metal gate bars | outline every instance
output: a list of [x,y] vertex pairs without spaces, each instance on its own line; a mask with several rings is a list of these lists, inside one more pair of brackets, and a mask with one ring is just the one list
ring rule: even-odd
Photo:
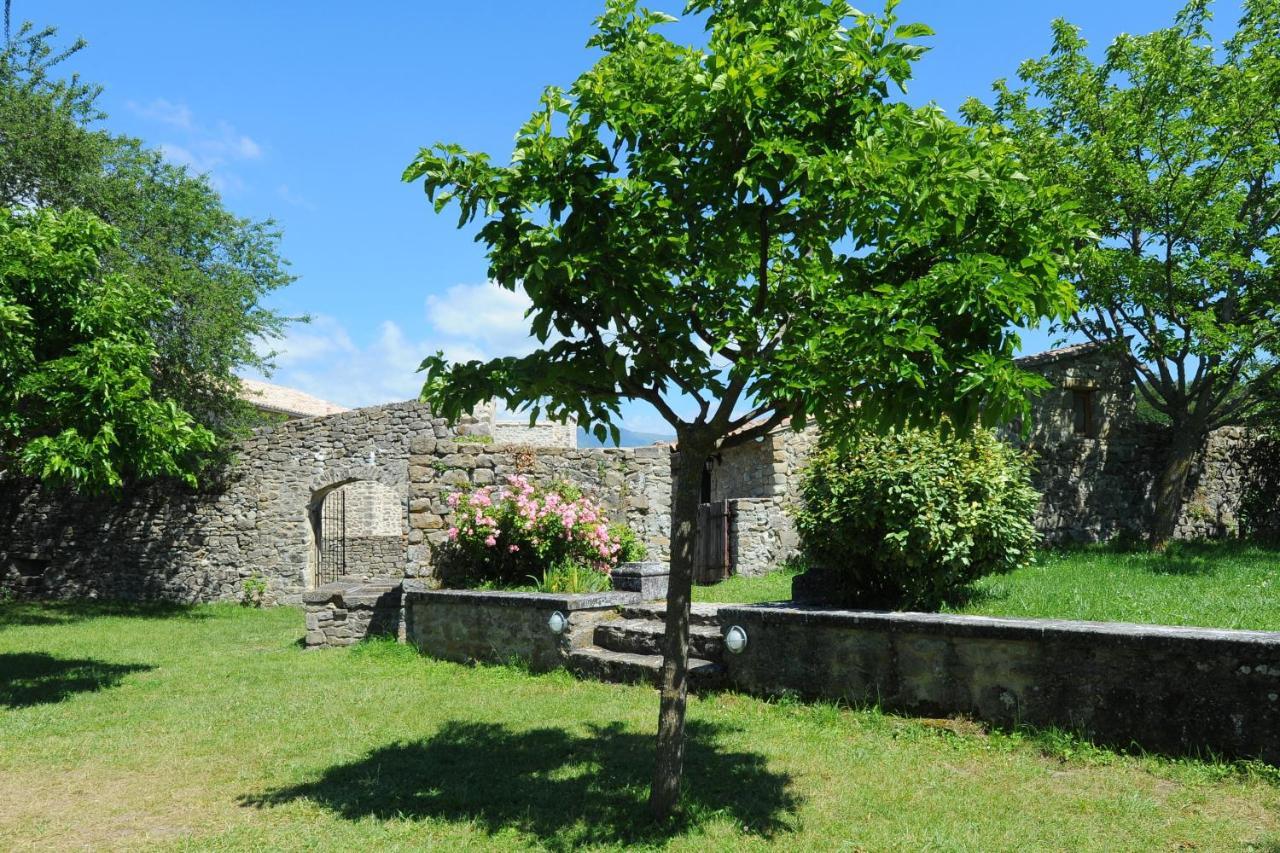
[[346,553],[346,516],[345,493],[339,489],[327,495],[318,508],[319,515],[315,538],[315,581],[316,587],[335,580],[347,574]]

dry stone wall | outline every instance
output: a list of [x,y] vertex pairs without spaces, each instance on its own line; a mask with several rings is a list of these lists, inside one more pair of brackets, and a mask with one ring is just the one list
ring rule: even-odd
[[259,430],[235,447],[235,460],[215,486],[196,492],[170,483],[130,489],[117,497],[86,498],[43,488],[27,480],[0,474],[0,528],[7,532],[0,544],[0,589],[25,595],[175,600],[188,602],[238,598],[245,578],[260,576],[268,582],[268,601],[296,601],[313,582],[314,509],[330,491],[356,481],[376,482],[396,495],[397,534],[370,551],[367,566],[348,562],[353,576],[401,576],[407,561],[410,439],[444,439],[477,431],[479,422],[469,417],[453,428],[420,403],[410,402],[355,410],[326,417],[298,420]]

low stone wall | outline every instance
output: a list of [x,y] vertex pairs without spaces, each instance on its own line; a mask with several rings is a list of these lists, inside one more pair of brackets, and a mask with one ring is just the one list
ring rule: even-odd
[[[571,595],[455,590],[433,590],[423,581],[407,580],[403,583],[406,640],[431,657],[458,662],[508,663],[515,659],[525,661],[534,671],[548,671],[565,664],[572,649],[589,646],[595,623],[612,615],[618,606],[640,602],[639,593],[613,592]],[[551,630],[547,622],[556,610],[568,617],[568,628],[558,635]]]
[[308,649],[351,645],[371,636],[392,636],[403,641],[402,597],[399,582],[374,583],[340,581],[327,584],[303,594],[306,625],[305,645]]
[[745,628],[748,643],[742,653],[725,655],[731,685],[751,693],[774,694],[787,691],[859,704],[876,702],[886,709],[936,716],[962,714],[1000,725],[1057,726],[1080,731],[1105,743],[1172,752],[1211,750],[1232,757],[1255,757],[1276,764],[1280,756],[1280,633],[928,614],[840,611],[770,606],[721,607],[721,624]]

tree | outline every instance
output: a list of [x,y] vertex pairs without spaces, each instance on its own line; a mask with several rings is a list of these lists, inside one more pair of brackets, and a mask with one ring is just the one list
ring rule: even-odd
[[102,267],[161,297],[165,309],[147,314],[146,327],[157,354],[148,372],[156,392],[174,401],[225,440],[253,421],[254,410],[237,398],[235,371],[241,367],[270,368],[270,356],[260,352],[261,342],[278,336],[287,320],[262,304],[264,297],[293,280],[279,254],[279,233],[272,222],[254,222],[232,215],[206,179],[164,161],[159,152],[146,149],[138,140],[109,133],[96,126],[106,116],[95,106],[101,88],[74,77],[57,77],[57,66],[85,46],[80,40],[63,50],[53,48],[54,31],[23,24],[0,56],[0,208],[47,208],[64,212],[77,208],[93,214],[114,228],[118,237],[103,248]]
[[1020,173],[1015,151],[999,131],[962,129],[933,108],[914,109],[890,98],[891,87],[903,87],[928,27],[897,24],[891,8],[868,16],[837,0],[692,0],[687,11],[706,17],[707,47],[679,47],[658,32],[672,18],[612,0],[589,43],[603,56],[566,91],[549,87],[533,117],[521,128],[508,166],[448,143],[421,150],[404,179],[422,182],[437,211],[456,202],[462,227],[479,218],[493,281],[531,297],[530,325],[542,348],[524,357],[449,365],[440,354],[426,359],[423,397],[449,418],[492,396],[558,420],[572,415],[602,438],[614,425],[623,399],[650,402],[675,429],[679,451],[674,466],[672,546],[656,766],[650,803],[655,816],[666,817],[677,801],[682,763],[692,557],[701,470],[710,453],[755,439],[790,419],[798,429],[811,417],[834,433],[856,422],[931,419],[944,410],[963,422],[1000,419],[1021,408],[1035,380],[1012,367],[1019,326],[1070,309],[1073,296],[1058,272],[1081,225],[1055,192],[1038,188]]
[[1207,31],[1209,0],[1193,0],[1178,14],[1172,27],[1141,36],[1122,35],[1112,42],[1100,64],[1090,60],[1078,30],[1062,20],[1054,22],[1051,54],[1020,66],[1021,89],[997,82],[993,108],[971,100],[963,112],[974,123],[1004,122],[1017,137],[1038,178],[1067,186],[1098,226],[1100,240],[1082,255],[1077,281],[1081,306],[1064,325],[1066,330],[1113,344],[1131,366],[1141,398],[1168,420],[1169,451],[1155,489],[1151,544],[1162,548],[1174,532],[1191,463],[1211,430],[1280,409],[1266,392],[1280,372],[1280,280],[1273,262],[1280,245],[1280,175],[1280,4],[1274,0],[1248,0],[1237,32],[1218,49]]
[[149,373],[158,353],[148,332],[148,320],[167,309],[159,293],[103,271],[102,261],[117,238],[113,229],[90,214],[73,209],[63,216],[45,208],[18,212],[0,210],[0,457],[18,459],[23,471],[54,485],[71,485],[90,490],[116,489],[128,478],[179,477],[195,483],[199,455],[212,449],[216,438],[173,401],[156,392]]

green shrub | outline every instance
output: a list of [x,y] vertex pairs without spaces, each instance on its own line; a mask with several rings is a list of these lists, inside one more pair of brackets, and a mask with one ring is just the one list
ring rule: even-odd
[[1022,456],[987,430],[964,436],[939,431],[905,430],[882,435],[864,434],[842,447],[823,446],[816,452],[801,482],[801,504],[795,513],[804,560],[831,579],[833,599],[852,606],[893,609],[919,608],[934,609],[963,597],[966,586],[980,575],[1010,571],[1030,562],[1037,539],[1032,520],[1039,496],[1030,484],[1028,464]]

